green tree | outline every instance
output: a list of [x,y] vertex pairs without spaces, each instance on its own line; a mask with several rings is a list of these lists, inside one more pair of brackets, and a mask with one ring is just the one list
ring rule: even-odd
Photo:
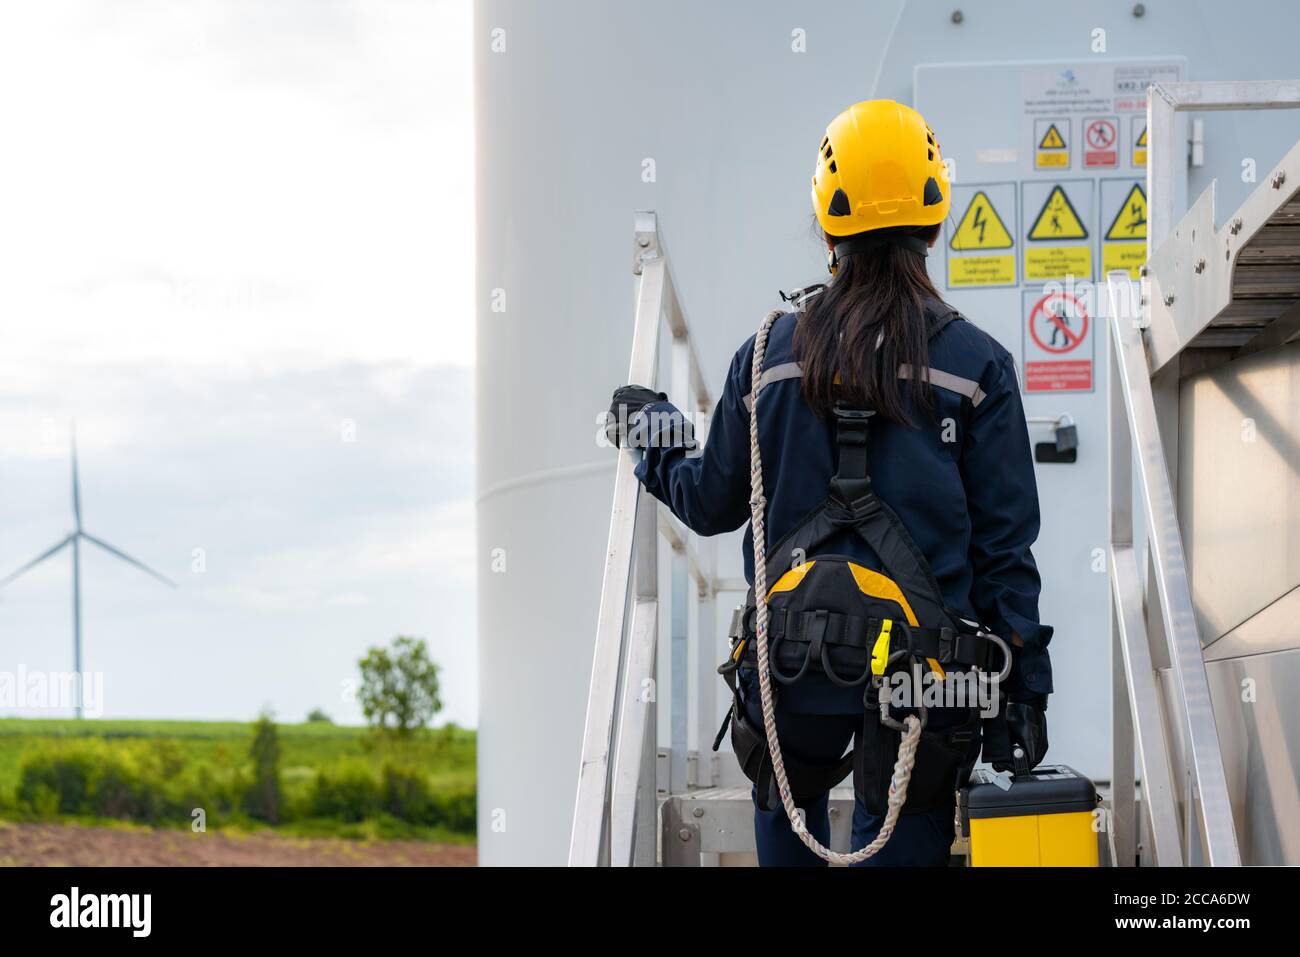
[[250,752],[253,765],[253,779],[245,795],[245,809],[251,816],[273,824],[279,822],[283,803],[283,795],[279,764],[280,760],[280,748],[276,727],[270,714],[264,712],[258,719]]
[[322,723],[333,724],[332,719],[324,710],[318,707],[311,710],[306,716],[307,723]]
[[379,730],[404,737],[425,726],[441,708],[438,666],[429,658],[424,640],[406,636],[398,636],[390,647],[372,647],[360,662],[361,682],[359,697],[363,712],[370,724]]

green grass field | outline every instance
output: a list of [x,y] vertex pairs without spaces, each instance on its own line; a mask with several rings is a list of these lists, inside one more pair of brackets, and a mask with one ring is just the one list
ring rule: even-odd
[[[424,827],[419,820],[399,820],[383,809],[372,809],[373,796],[358,800],[359,811],[347,804],[355,791],[357,776],[381,781],[388,767],[414,768],[432,796],[472,794],[475,781],[475,732],[451,726],[425,731],[404,742],[384,739],[365,728],[318,723],[277,724],[280,753],[280,771],[287,814],[280,828],[294,833],[352,836],[396,836],[467,840],[466,828]],[[61,753],[59,749],[95,738],[101,754],[139,754],[143,748],[165,747],[189,772],[200,767],[218,777],[232,778],[248,773],[254,724],[241,722],[0,719],[0,817],[31,818],[33,810],[18,798],[25,756],[29,764],[34,756]],[[313,798],[322,775],[342,774],[332,806],[345,805],[340,813],[327,816],[319,812],[320,801]],[[219,816],[213,826],[247,827],[254,823],[237,811]],[[182,827],[189,822],[172,819],[158,823]],[[87,815],[59,815],[85,821]]]

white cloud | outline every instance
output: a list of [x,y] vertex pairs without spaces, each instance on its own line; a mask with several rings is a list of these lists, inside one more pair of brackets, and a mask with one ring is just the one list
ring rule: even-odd
[[[318,705],[342,721],[361,717],[339,692],[365,648],[402,633],[424,636],[444,669],[446,718],[475,722],[472,407],[473,154],[469,2],[331,0],[199,0],[191,3],[73,1],[5,6],[0,16],[0,344],[1,575],[55,542],[70,527],[67,421],[77,419],[86,528],[182,582],[173,592],[96,550],[82,555],[86,664],[107,674],[105,715],[248,717],[268,701],[288,720]],[[0,666],[70,667],[69,561],[62,556],[0,592]],[[207,572],[190,573],[193,549],[205,549]]]
[[331,3],[293,0],[275,3],[163,3],[8,6],[0,20],[0,111],[7,147],[0,156],[0,261],[7,263],[0,299],[5,319],[6,365],[59,354],[84,361],[147,360],[247,363],[281,355],[292,361],[405,358],[421,362],[472,362],[473,174],[468,3]]

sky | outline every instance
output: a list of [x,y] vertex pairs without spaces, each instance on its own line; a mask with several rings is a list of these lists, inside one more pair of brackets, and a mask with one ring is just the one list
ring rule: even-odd
[[[424,638],[443,671],[443,720],[475,724],[473,473],[473,139],[469,0],[279,0],[275,2],[58,2],[4,6],[0,21],[0,576],[59,541],[72,527],[69,445],[75,419],[85,529],[178,582],[173,590],[89,545],[82,552],[84,668],[103,675],[103,717],[250,719],[264,708],[291,722],[317,706],[342,723],[363,720],[352,692],[357,658],[401,633]],[[66,550],[0,590],[0,672],[72,669],[71,562]],[[68,710],[0,705],[0,715],[63,716]]]

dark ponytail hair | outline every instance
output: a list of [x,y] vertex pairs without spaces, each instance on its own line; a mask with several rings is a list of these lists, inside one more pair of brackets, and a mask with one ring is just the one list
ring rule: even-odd
[[[934,407],[928,385],[915,373],[904,381],[897,375],[901,365],[917,371],[928,368],[928,332],[924,300],[939,300],[939,295],[927,274],[924,255],[898,245],[885,242],[868,251],[839,260],[835,275],[825,291],[811,299],[807,311],[799,316],[793,345],[802,367],[802,387],[807,402],[820,417],[829,418],[838,400],[870,407],[890,421],[907,426],[914,425],[908,414],[904,389],[913,407],[932,419]],[[928,243],[939,231],[938,225],[905,230]]]

